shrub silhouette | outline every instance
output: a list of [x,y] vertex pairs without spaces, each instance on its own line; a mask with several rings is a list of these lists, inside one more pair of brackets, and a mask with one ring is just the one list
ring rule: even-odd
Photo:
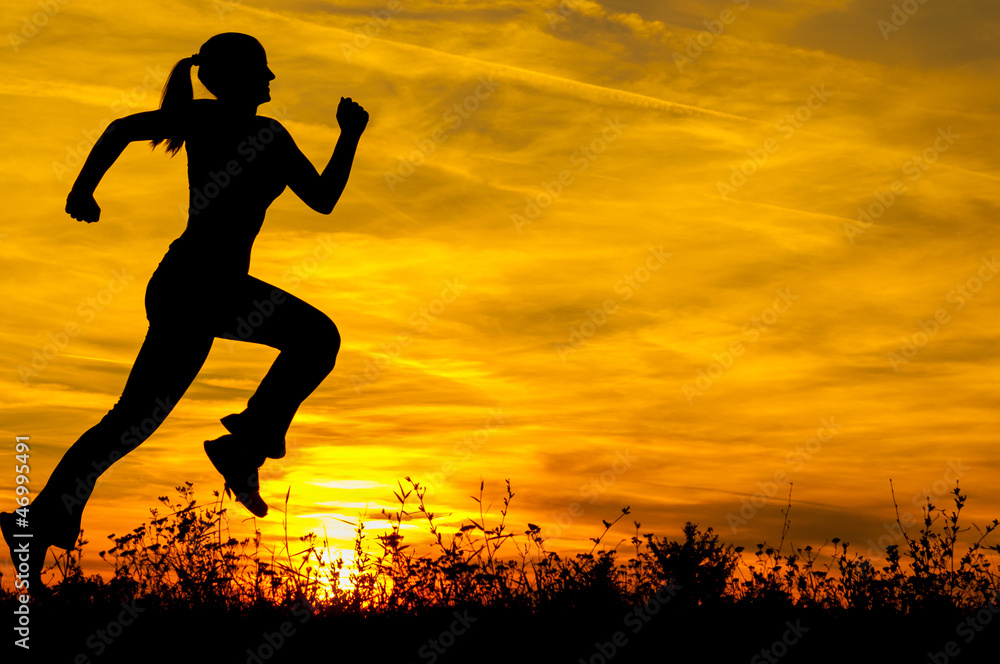
[[[613,522],[603,521],[605,529],[590,552],[564,557],[546,549],[540,528],[532,523],[519,536],[506,524],[513,493],[508,480],[497,519],[493,523],[483,503],[484,483],[474,500],[481,512],[448,535],[439,530],[439,517],[424,504],[425,488],[408,478],[408,487],[398,486],[396,511],[381,510],[390,527],[374,538],[374,552],[362,516],[356,524],[355,564],[348,570],[341,559],[329,559],[329,541],[311,533],[300,538],[303,550],[293,554],[287,536],[280,552],[263,548],[259,530],[254,538],[237,540],[229,534],[228,513],[216,491],[212,502],[197,504],[191,483],[177,487],[177,499],[159,498],[166,510],[151,509],[151,519],[124,536],[109,535],[114,544],[99,555],[115,569],[111,581],[83,574],[80,564],[83,534],[77,548],[55,558],[55,592],[65,597],[126,596],[153,598],[163,606],[211,606],[244,612],[260,605],[284,606],[301,599],[334,612],[410,615],[440,607],[467,605],[536,611],[612,604],[626,606],[647,598],[668,583],[684,590],[676,595],[678,604],[694,606],[745,605],[907,613],[944,607],[960,610],[983,608],[1000,595],[1000,581],[992,559],[1000,546],[983,544],[1000,522],[988,524],[964,554],[956,551],[960,534],[969,530],[958,525],[967,497],[956,487],[953,491],[955,509],[949,512],[927,501],[919,534],[911,537],[900,525],[903,543],[888,545],[883,565],[850,551],[849,543],[836,538],[818,550],[809,545],[786,555],[762,542],[748,561],[743,548],[723,543],[713,529],[686,522],[682,541],[640,533],[638,521],[631,541],[635,553],[626,560],[616,547],[597,550],[606,535],[630,510],[626,507]],[[421,554],[407,541],[400,526],[416,517],[424,520],[432,543]],[[338,583],[346,574],[347,588]]]
[[[566,639],[578,639],[584,662],[595,631],[619,623],[627,612],[646,605],[665,586],[675,589],[668,604],[657,609],[671,616],[662,628],[645,632],[645,640],[660,639],[645,652],[638,638],[632,654],[661,652],[669,633],[682,638],[684,648],[712,625],[725,624],[748,640],[775,629],[794,616],[807,616],[811,625],[833,624],[830,634],[840,634],[854,616],[899,632],[907,619],[914,637],[954,639],[954,621],[995,606],[1000,587],[993,560],[1000,547],[983,543],[998,525],[997,519],[983,529],[964,553],[957,550],[960,536],[971,529],[959,526],[966,496],[955,486],[953,511],[942,510],[927,501],[919,533],[911,536],[900,523],[901,541],[886,546],[884,563],[851,552],[849,543],[836,538],[816,549],[810,546],[781,553],[789,526],[787,516],[778,548],[759,543],[753,553],[723,542],[713,529],[686,522],[681,540],[640,533],[641,523],[634,522],[634,535],[610,547],[603,540],[630,511],[627,507],[603,529],[589,552],[563,556],[546,549],[541,527],[534,524],[517,533],[507,524],[513,493],[508,480],[497,516],[484,503],[484,483],[473,498],[480,512],[445,533],[441,518],[425,506],[425,488],[408,478],[406,488],[400,481],[396,509],[381,511],[389,529],[372,537],[362,516],[355,523],[354,564],[330,558],[328,539],[311,533],[298,539],[302,549],[295,553],[287,535],[277,551],[263,546],[260,532],[239,541],[230,535],[227,510],[217,492],[211,502],[198,504],[191,483],[177,487],[177,499],[162,498],[148,521],[124,536],[108,536],[114,545],[99,554],[115,571],[110,581],[82,574],[80,546],[56,558],[50,603],[75,616],[80,606],[114,609],[117,602],[136,600],[166,616],[208,615],[273,629],[276,620],[303,605],[320,620],[348,620],[352,629],[397,630],[418,640],[453,611],[466,607],[516,631],[543,624]],[[415,520],[424,521],[430,544],[412,544],[401,526]],[[17,600],[6,590],[0,599],[4,611]],[[813,637],[812,644],[822,661],[822,637]],[[629,556],[618,549],[626,540],[633,546]],[[737,650],[741,639],[734,637],[728,647]],[[835,645],[843,637],[828,636]]]

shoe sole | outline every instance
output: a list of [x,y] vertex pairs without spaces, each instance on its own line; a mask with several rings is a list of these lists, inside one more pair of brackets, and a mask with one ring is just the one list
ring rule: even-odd
[[261,497],[259,491],[255,491],[244,482],[238,481],[234,482],[232,476],[223,470],[224,464],[221,457],[226,452],[220,449],[221,445],[218,440],[204,442],[204,449],[210,461],[215,468],[223,477],[225,481],[225,489],[227,493],[231,492],[236,501],[242,505],[255,516],[262,518],[267,515],[268,507]]

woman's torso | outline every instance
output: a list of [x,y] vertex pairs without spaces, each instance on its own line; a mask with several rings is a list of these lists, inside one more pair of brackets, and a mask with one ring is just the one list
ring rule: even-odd
[[252,245],[262,225],[267,207],[281,194],[286,185],[282,165],[284,158],[280,134],[283,130],[277,122],[261,116],[235,116],[215,100],[195,100],[186,119],[185,146],[188,155],[189,211],[188,224],[183,234],[172,244],[163,261],[170,266],[193,268],[198,272],[229,274],[248,272]]

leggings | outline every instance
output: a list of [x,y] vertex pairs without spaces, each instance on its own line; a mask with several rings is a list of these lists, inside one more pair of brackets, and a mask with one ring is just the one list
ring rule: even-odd
[[256,432],[252,440],[245,440],[248,454],[260,459],[283,444],[284,435],[299,405],[333,369],[340,344],[340,334],[329,317],[291,294],[246,274],[214,274],[169,266],[162,262],[147,285],[145,303],[149,328],[118,403],[93,427],[83,434],[67,451],[32,504],[33,526],[55,546],[71,549],[80,531],[82,512],[98,478],[109,467],[148,438],[164,420],[193,381],[205,361],[215,338],[261,343],[281,351],[245,409],[239,416],[245,429]]

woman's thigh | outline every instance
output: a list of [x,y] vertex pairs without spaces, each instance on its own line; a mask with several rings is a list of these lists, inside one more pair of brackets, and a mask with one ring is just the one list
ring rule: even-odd
[[316,308],[284,290],[248,275],[239,281],[225,307],[225,312],[214,335],[225,339],[264,344],[282,350],[302,346],[320,344],[327,346],[334,345],[339,348],[340,336],[336,326],[328,316]]
[[199,274],[193,269],[189,272],[157,269],[147,286],[146,299],[147,316],[152,327],[164,330],[174,330],[178,335],[193,338],[207,336],[263,344],[282,350],[305,346],[336,352],[340,344],[339,331],[328,316],[314,307],[284,290],[249,275],[215,274]]

